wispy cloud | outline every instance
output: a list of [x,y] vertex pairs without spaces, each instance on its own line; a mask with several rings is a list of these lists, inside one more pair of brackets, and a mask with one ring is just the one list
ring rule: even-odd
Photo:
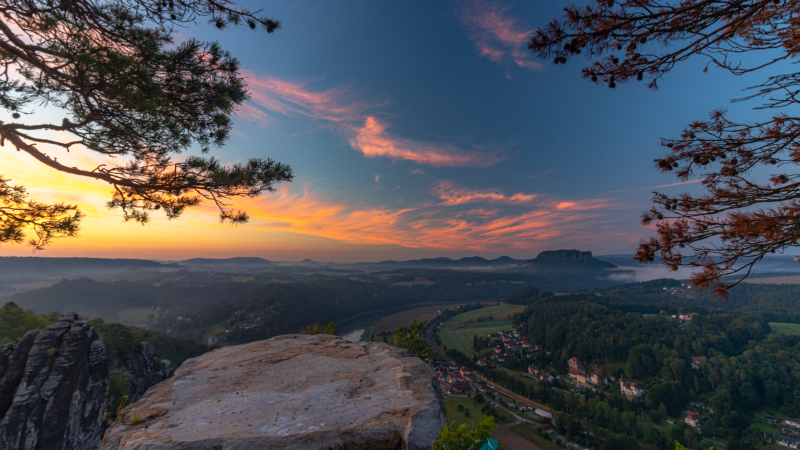
[[510,58],[517,66],[532,70],[541,71],[545,67],[542,63],[532,60],[530,55],[526,50],[526,44],[533,31],[519,25],[517,19],[508,14],[508,7],[502,7],[496,1],[470,0],[460,4],[457,8],[457,12],[463,25],[471,31],[471,38],[475,43],[480,55],[498,64]]
[[448,144],[435,144],[406,139],[395,136],[388,132],[386,124],[371,116],[367,116],[362,126],[352,126],[347,128],[348,142],[353,148],[361,152],[368,158],[385,157],[395,160],[408,160],[421,164],[436,167],[485,167],[493,165],[501,161],[505,158],[498,153],[485,153],[463,150]]
[[260,108],[243,108],[240,113],[245,119],[255,120],[261,116],[268,116],[263,110],[287,116],[303,116],[320,121],[344,138],[352,148],[369,158],[386,157],[395,161],[404,160],[435,167],[487,167],[507,159],[501,153],[509,148],[511,144],[499,145],[492,149],[476,148],[463,149],[448,143],[427,142],[400,137],[388,131],[389,126],[384,120],[380,120],[370,111],[389,103],[385,102],[370,103],[357,101],[351,89],[340,87],[314,92],[305,83],[291,82],[267,75],[257,75],[251,72],[245,72],[252,101]]
[[497,189],[478,190],[457,186],[450,181],[439,181],[433,188],[432,193],[442,200],[442,205],[458,205],[483,202],[506,204],[529,204],[537,198],[536,194],[517,193],[508,195]]
[[[596,237],[596,230],[603,225],[608,212],[559,209],[550,203],[532,205],[522,212],[508,214],[495,208],[464,208],[464,203],[439,202],[418,204],[403,208],[394,208],[387,206],[367,206],[327,196],[306,187],[301,193],[283,187],[277,195],[261,197],[240,206],[250,212],[254,220],[253,224],[270,230],[285,231],[328,238],[347,243],[374,244],[393,244],[411,248],[454,251],[467,250],[495,252],[538,248],[547,240],[559,238],[592,242]],[[490,196],[485,202],[493,203]]]

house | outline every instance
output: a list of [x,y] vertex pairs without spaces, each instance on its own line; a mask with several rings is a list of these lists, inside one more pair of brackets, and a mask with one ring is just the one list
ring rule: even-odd
[[528,373],[535,376],[539,375],[540,371],[538,367],[534,365],[529,365],[528,368]]
[[541,372],[540,375],[540,380],[543,381],[548,382],[552,382],[554,378],[552,375],[546,372]]
[[800,419],[784,419],[783,421],[783,425],[795,428],[800,429]]
[[630,399],[641,397],[645,391],[641,386],[634,382],[626,382],[622,379],[620,379],[621,392],[625,395]]
[[605,375],[596,373],[592,373],[590,377],[590,380],[591,384],[598,385],[602,383],[604,384],[608,384],[608,379]]
[[693,313],[688,313],[686,314],[678,314],[677,318],[683,321],[684,320],[692,321]]
[[523,337],[521,340],[521,344],[523,348],[530,348],[531,346],[531,345],[530,341],[526,338]]
[[471,390],[471,383],[467,381],[458,381],[452,385],[452,389],[454,392],[463,393],[468,391]]
[[534,346],[533,345],[533,350],[536,351],[541,351],[542,349],[542,345],[538,344]]
[[690,410],[688,412],[687,410],[687,415],[684,420],[686,423],[694,428],[700,428],[699,414],[696,411]]
[[484,359],[479,359],[476,364],[477,365],[481,367],[485,367],[487,365],[487,361],[484,357]]
[[583,371],[585,370],[584,363],[576,357],[575,357],[568,359],[568,364],[570,369],[573,369]]
[[512,340],[511,336],[507,335],[504,335],[502,338],[504,344],[506,344],[506,345],[512,341]]
[[516,349],[517,346],[516,343],[512,342],[510,342],[506,344],[506,348],[509,349]]
[[453,384],[464,379],[461,377],[459,372],[449,372],[447,375],[447,383],[452,384]]
[[775,438],[778,445],[790,448],[791,449],[800,449],[800,440],[789,437],[783,435],[779,435]]
[[571,368],[569,370],[569,378],[574,380],[579,383],[583,384],[587,384],[587,380],[589,379],[589,375],[585,371]]
[[692,369],[694,369],[699,370],[700,368],[701,361],[701,357],[692,357],[691,360],[691,365]]
[[771,425],[775,425],[779,423],[779,419],[777,417],[771,416],[767,416],[766,419],[767,423]]
[[545,432],[546,433],[551,434],[555,431],[552,425],[546,424],[542,424],[544,425],[538,425],[538,428]]
[[503,351],[501,345],[500,347],[499,345],[495,347],[495,353],[499,353],[498,354],[502,352]]
[[219,337],[217,336],[209,336],[207,340],[207,344],[210,345],[214,345],[219,343],[220,341]]
[[520,335],[518,328],[517,330],[514,330],[513,335],[518,338]]
[[550,419],[553,419],[553,414],[544,410],[538,408],[534,410],[534,414],[535,414],[542,417]]
[[505,358],[504,355],[498,355],[497,357],[497,361],[500,362],[505,362]]
[[460,369],[460,375],[461,373],[462,377],[466,377],[467,375],[471,374],[471,371],[466,366],[462,366]]

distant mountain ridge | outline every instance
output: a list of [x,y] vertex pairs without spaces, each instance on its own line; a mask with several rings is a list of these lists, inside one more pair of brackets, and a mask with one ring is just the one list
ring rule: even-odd
[[270,261],[259,257],[234,257],[223,259],[205,258],[195,258],[179,261],[178,264],[189,265],[263,265],[265,266],[274,264]]
[[588,269],[595,270],[616,268],[614,264],[594,258],[592,252],[588,251],[582,251],[574,250],[558,250],[541,252],[536,258],[524,262],[519,266],[530,267],[535,267],[557,269]]
[[[400,264],[408,266],[445,267],[461,267],[486,266],[490,267],[505,266],[511,266],[516,265],[524,261],[511,258],[507,256],[502,256],[492,260],[487,259],[477,256],[466,257],[455,260],[448,257],[425,258],[416,260],[400,261],[383,261],[377,264],[382,265],[396,265]],[[376,263],[357,263],[360,264],[374,264]]]

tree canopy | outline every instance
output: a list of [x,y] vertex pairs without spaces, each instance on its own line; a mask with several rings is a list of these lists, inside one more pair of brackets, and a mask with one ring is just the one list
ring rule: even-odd
[[[175,155],[195,148],[205,153],[226,143],[232,127],[230,116],[249,97],[237,60],[215,42],[207,43],[191,38],[175,43],[175,27],[185,27],[205,18],[218,29],[241,25],[273,33],[281,23],[222,0],[2,0],[0,20],[0,105],[13,120],[0,122],[0,144],[26,153],[48,167],[73,175],[108,182],[114,190],[108,206],[121,209],[125,219],[146,223],[154,210],[163,210],[168,218],[176,218],[187,208],[209,199],[219,208],[221,221],[232,223],[246,222],[247,214],[230,207],[229,199],[272,191],[276,183],[293,180],[291,168],[268,158],[225,166],[216,158],[192,155],[177,161]],[[0,243],[23,241],[26,229],[34,229],[38,237],[29,242],[40,249],[55,237],[76,235],[82,215],[76,205],[57,204],[49,205],[29,200],[23,186],[13,186],[0,175]],[[70,167],[58,161],[61,152],[86,151],[117,158],[118,164],[93,167]],[[36,106],[63,114],[61,122],[47,123]],[[38,147],[50,147],[51,154]]]
[[[761,97],[764,102],[757,108],[777,110],[771,119],[755,123],[733,120],[724,109],[713,110],[707,120],[694,121],[676,138],[661,140],[667,155],[654,161],[661,172],[674,172],[680,181],[699,179],[703,187],[702,195],[681,194],[676,196],[654,193],[654,207],[643,214],[642,224],[655,226],[658,233],[640,244],[636,259],[650,263],[659,258],[673,271],[684,264],[698,269],[691,280],[699,287],[711,289],[726,298],[728,289],[739,282],[725,283],[721,277],[734,274],[747,276],[753,265],[767,255],[797,245],[800,238],[800,175],[795,172],[800,160],[800,118],[793,116],[791,108],[796,106],[800,75],[789,66],[800,52],[798,37],[798,2],[786,0],[713,1],[709,0],[594,0],[585,6],[565,7],[565,16],[534,32],[529,47],[535,54],[561,64],[582,53],[592,61],[582,71],[583,77],[611,88],[632,80],[644,81],[651,89],[657,89],[659,81],[679,64],[697,54],[708,59],[704,71],[716,67],[738,76],[772,66],[771,73],[784,68],[784,73],[767,77],[762,84],[750,88],[752,93],[739,101]],[[772,173],[768,179],[762,179],[755,174],[763,168]]]

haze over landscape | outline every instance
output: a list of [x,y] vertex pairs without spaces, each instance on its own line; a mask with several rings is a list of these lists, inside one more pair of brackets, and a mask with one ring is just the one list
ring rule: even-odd
[[800,118],[795,117],[800,85],[794,64],[800,56],[800,0],[581,0],[576,4],[502,0],[262,2],[243,0],[0,0],[0,233],[0,450],[333,450],[769,450],[800,447],[800,255]]

